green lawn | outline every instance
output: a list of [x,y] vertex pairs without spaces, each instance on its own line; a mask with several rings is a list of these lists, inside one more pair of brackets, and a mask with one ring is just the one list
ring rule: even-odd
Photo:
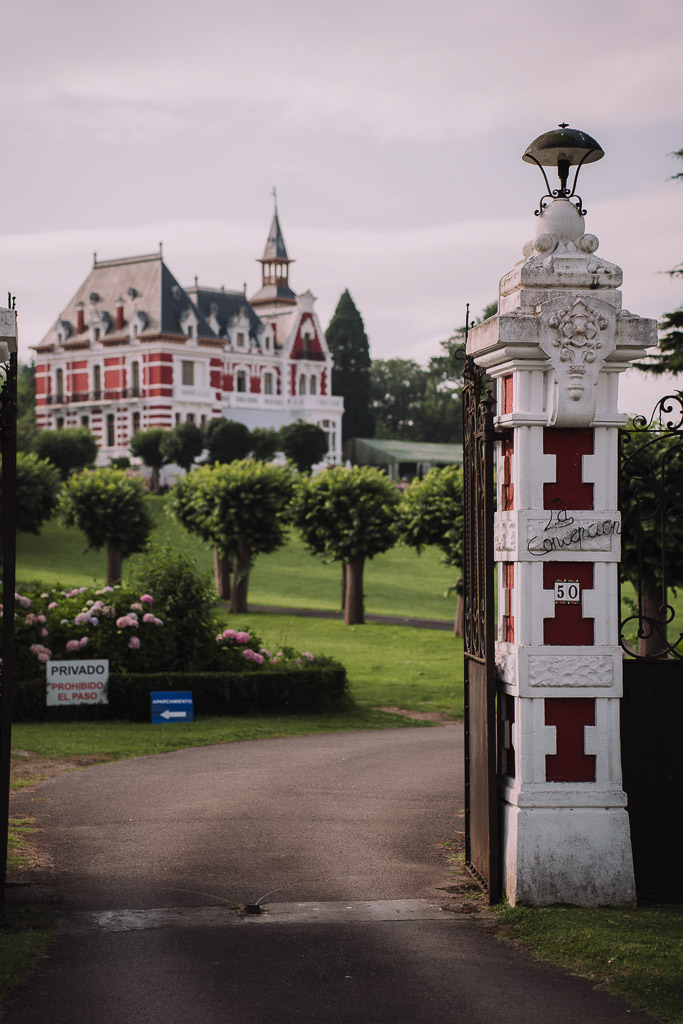
[[628,1000],[635,1006],[667,1024],[681,1024],[683,1017],[683,906],[645,907],[636,910],[628,909],[554,907],[546,908],[521,908],[499,907],[495,913],[503,927],[503,936],[527,947],[540,959],[553,962],[592,980],[596,985]]
[[[444,593],[454,579],[453,570],[443,566],[437,549],[428,549],[419,557],[412,548],[398,546],[367,563],[365,575],[366,610],[371,613],[411,616],[449,620],[455,615],[455,598],[444,598]],[[249,599],[254,604],[337,610],[340,604],[341,570],[339,564],[325,564],[321,558],[309,554],[297,534],[293,531],[286,546],[273,554],[258,556],[251,574]],[[105,579],[106,557],[104,552],[86,551],[86,540],[79,530],[61,527],[49,520],[38,537],[19,533],[17,545],[17,580],[26,582],[37,579],[49,584],[61,583],[78,586],[96,583],[102,585]],[[154,539],[168,541],[177,549],[185,549],[193,554],[199,567],[207,572],[213,572],[213,554],[210,548],[185,531],[164,513],[165,497],[149,496],[147,502],[155,524]]]

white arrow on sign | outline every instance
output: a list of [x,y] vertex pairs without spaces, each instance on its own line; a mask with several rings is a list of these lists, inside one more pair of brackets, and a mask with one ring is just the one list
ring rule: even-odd
[[159,716],[166,719],[175,718],[183,718],[187,716],[187,711],[174,711],[164,710]]

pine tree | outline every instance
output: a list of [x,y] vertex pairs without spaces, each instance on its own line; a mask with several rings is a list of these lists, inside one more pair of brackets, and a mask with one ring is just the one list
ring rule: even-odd
[[332,375],[332,393],[344,397],[345,409],[342,421],[342,441],[355,437],[372,437],[374,432],[374,419],[370,406],[370,365],[369,344],[362,318],[349,293],[346,289],[341,296],[326,333],[326,337],[334,363]]

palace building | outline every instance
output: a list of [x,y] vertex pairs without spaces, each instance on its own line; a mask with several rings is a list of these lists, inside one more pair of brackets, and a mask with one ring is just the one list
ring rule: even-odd
[[217,417],[240,421],[250,427],[276,428],[299,419],[319,425],[329,437],[328,462],[340,462],[343,398],[331,395],[332,361],[310,290],[298,295],[290,288],[288,256],[276,208],[261,262],[262,286],[249,301],[245,292],[195,285],[182,288],[165,263],[161,246],[158,253],[112,260],[93,260],[92,270],[41,342],[36,347],[36,417],[39,430],[86,426],[94,433],[100,449],[99,462],[127,454],[130,437],[138,430],[156,427],[171,428],[184,421],[203,425]]

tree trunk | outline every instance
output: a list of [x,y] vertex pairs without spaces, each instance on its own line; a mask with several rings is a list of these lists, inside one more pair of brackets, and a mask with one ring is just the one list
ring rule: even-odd
[[642,629],[646,635],[638,638],[638,655],[643,656],[655,656],[668,648],[667,637],[666,608],[661,605],[666,605],[666,597],[662,593],[661,588],[643,589],[642,604],[642,615],[655,621],[656,625],[652,626],[647,622],[643,622]]
[[347,563],[343,562],[341,563],[342,573],[341,598],[341,610],[344,611],[346,606],[346,597],[347,581],[346,577]]
[[457,598],[456,611],[454,625],[453,636],[464,637],[464,602],[462,593],[458,593]]
[[364,558],[350,560],[346,566],[346,586],[344,616],[345,625],[364,624],[363,574],[364,566]]
[[249,549],[241,540],[238,545],[238,557],[234,564],[229,610],[230,613],[246,613],[248,609],[247,599],[249,570],[251,561]]
[[121,582],[122,572],[122,564],[123,558],[120,548],[110,544],[107,544],[107,585],[112,586]]
[[157,493],[159,490],[159,468],[155,466],[151,466],[151,470],[149,484],[150,491],[153,493]]
[[218,597],[228,599],[231,593],[231,572],[229,560],[226,556],[222,556],[218,548],[214,548],[214,557],[215,583]]

